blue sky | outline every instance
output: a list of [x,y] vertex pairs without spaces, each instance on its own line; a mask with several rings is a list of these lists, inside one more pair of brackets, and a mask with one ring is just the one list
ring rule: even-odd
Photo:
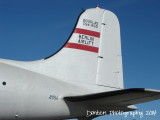
[[[29,61],[41,59],[46,57],[52,54],[58,50],[66,41],[71,33],[74,26],[76,22],[77,18],[82,11],[82,9],[93,8],[97,5],[99,5],[103,8],[114,12],[118,17],[120,22],[121,30],[122,47],[123,57],[124,78],[125,88],[147,88],[160,89],[160,13],[160,0],[0,0],[0,58],[7,59],[17,60],[22,61]],[[125,118],[122,116],[104,116],[96,118],[95,120],[131,120],[159,120],[160,116],[160,101],[155,101],[151,102],[138,105],[140,111],[146,112],[147,111],[154,110],[158,111],[155,117],[151,116],[145,116],[141,119],[138,116],[133,118],[132,116]]]

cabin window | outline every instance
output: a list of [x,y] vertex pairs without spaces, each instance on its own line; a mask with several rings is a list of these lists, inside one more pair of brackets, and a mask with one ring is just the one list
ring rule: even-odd
[[6,83],[5,81],[1,83],[3,84],[1,85],[4,85],[5,87]]

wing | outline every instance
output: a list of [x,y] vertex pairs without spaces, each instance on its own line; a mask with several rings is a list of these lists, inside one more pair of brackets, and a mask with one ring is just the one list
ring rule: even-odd
[[85,102],[93,104],[102,105],[110,105],[123,106],[137,104],[141,103],[155,100],[160,99],[160,90],[147,89],[141,88],[134,88],[130,89],[125,89],[113,91],[100,93],[92,94],[83,95],[79,96],[75,96],[65,97],[64,99],[69,101],[72,102]]

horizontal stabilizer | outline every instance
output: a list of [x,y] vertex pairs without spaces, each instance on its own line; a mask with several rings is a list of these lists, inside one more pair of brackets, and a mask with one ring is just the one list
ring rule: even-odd
[[147,89],[141,88],[133,88],[131,89],[125,89],[113,91],[107,92],[98,93],[94,94],[83,95],[79,96],[78,96],[67,97],[63,98],[71,102],[85,102],[100,105],[115,105],[119,106],[124,105],[130,105],[137,104],[154,100],[159,99],[160,99],[160,90]]

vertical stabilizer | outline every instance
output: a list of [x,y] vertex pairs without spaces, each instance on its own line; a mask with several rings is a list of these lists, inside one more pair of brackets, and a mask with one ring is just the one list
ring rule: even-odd
[[53,56],[48,59],[44,60],[49,64],[50,61],[50,65],[49,68],[44,68],[47,69],[53,69],[51,75],[56,78],[68,81],[73,81],[83,83],[96,84],[97,69],[98,61],[98,56],[100,40],[102,23],[104,11],[106,11],[104,9],[96,8],[91,8],[93,9],[88,9],[83,12],[80,16],[78,20],[77,24],[69,40],[59,52]]
[[77,24],[70,38],[66,43],[61,50],[60,50],[54,55],[46,59],[38,61],[26,63],[22,63],[29,69],[54,78],[59,79],[57,80],[71,81],[79,83],[94,85],[106,86],[118,88],[123,88],[122,62],[121,59],[121,49],[120,36],[119,23],[117,18],[112,12],[97,7],[97,8],[88,9],[83,12],[80,16],[78,20]]
[[119,22],[116,16],[112,12],[96,7],[98,8],[89,9],[83,12],[79,18],[78,22],[72,35],[70,39],[66,44],[62,50],[61,54],[58,54],[65,60],[60,64],[63,64],[61,70],[63,77],[65,73],[65,79],[78,82],[85,83],[95,84],[98,85],[119,88],[123,88],[123,81],[122,62],[121,47]]

